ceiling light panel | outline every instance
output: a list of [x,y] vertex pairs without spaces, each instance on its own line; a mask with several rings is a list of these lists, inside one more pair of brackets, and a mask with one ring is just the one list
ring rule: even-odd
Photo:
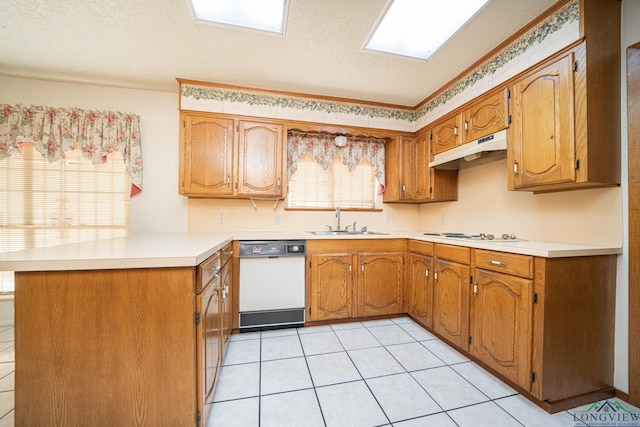
[[373,33],[366,44],[365,49],[374,50],[422,59],[427,59],[481,9],[490,0],[391,0],[386,8]]
[[243,27],[258,30],[283,34],[285,18],[288,0],[190,0],[197,20],[201,20]]

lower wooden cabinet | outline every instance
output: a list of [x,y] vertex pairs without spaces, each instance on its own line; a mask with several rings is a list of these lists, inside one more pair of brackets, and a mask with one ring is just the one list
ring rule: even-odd
[[468,350],[469,328],[469,297],[468,299],[470,272],[469,262],[471,249],[449,245],[437,244],[434,271],[433,300],[434,308],[433,328],[439,334],[463,350]]
[[[307,320],[312,321],[342,319],[354,317],[353,304],[353,254],[313,254],[307,255],[308,260],[307,277],[307,297],[308,313]],[[307,252],[313,245],[310,240],[307,244]]]
[[433,328],[433,287],[434,265],[433,255],[434,249],[434,244],[426,242],[409,241],[408,270],[406,300],[406,312],[428,328]]
[[495,370],[527,389],[530,383],[530,365],[533,309],[532,302],[533,280],[475,268],[473,277],[474,281],[471,301],[470,332],[470,352]]
[[196,384],[197,382],[199,412],[202,418],[206,419],[211,403],[215,384],[221,362],[221,322],[220,299],[220,279],[217,273],[196,298],[196,309],[197,361],[196,365],[197,373]]
[[404,313],[403,299],[404,275],[404,255],[406,251],[406,241],[399,239],[383,239],[379,240],[307,240],[307,321],[315,321],[341,319],[355,317]]

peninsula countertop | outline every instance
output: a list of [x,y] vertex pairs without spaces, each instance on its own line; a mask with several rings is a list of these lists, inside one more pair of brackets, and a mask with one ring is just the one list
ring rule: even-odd
[[403,238],[490,250],[549,258],[621,254],[623,248],[615,246],[535,241],[487,241],[452,239],[427,235],[413,231],[366,235],[354,234],[331,236],[318,236],[306,231],[277,232],[273,231],[250,231],[230,232],[184,232],[133,234],[127,237],[100,240],[19,251],[0,253],[0,271],[48,271],[175,267],[196,266],[234,240],[269,240],[292,239],[298,240],[337,239],[392,239]]

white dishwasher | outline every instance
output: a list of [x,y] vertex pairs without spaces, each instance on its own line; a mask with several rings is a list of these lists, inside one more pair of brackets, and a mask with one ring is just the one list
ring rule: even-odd
[[243,331],[283,327],[302,326],[305,320],[305,269],[306,241],[296,240],[263,241],[240,241],[239,246],[240,269],[239,276],[239,329]]

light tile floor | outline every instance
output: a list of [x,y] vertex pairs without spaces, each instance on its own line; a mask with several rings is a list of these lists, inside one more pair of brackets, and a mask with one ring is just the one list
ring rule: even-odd
[[15,368],[14,345],[14,326],[0,326],[0,427],[12,427],[14,424],[14,382]]
[[[325,326],[246,333],[233,335],[215,393],[207,427],[342,426],[446,427],[451,426],[493,427],[508,426],[570,427],[586,425],[574,420],[574,414],[587,409],[590,405],[551,415],[545,412],[408,318],[346,323]],[[14,327],[0,325],[0,427],[14,427]],[[640,414],[640,409],[619,400],[629,410]]]
[[[428,426],[494,427],[509,426],[573,427],[586,425],[574,419],[575,411],[586,410],[587,406],[551,415],[541,409],[407,317],[393,319],[347,323],[314,327],[233,334],[213,398],[207,427],[336,426],[354,427],[383,426],[407,427]],[[638,409],[622,401],[625,407],[639,413]]]

